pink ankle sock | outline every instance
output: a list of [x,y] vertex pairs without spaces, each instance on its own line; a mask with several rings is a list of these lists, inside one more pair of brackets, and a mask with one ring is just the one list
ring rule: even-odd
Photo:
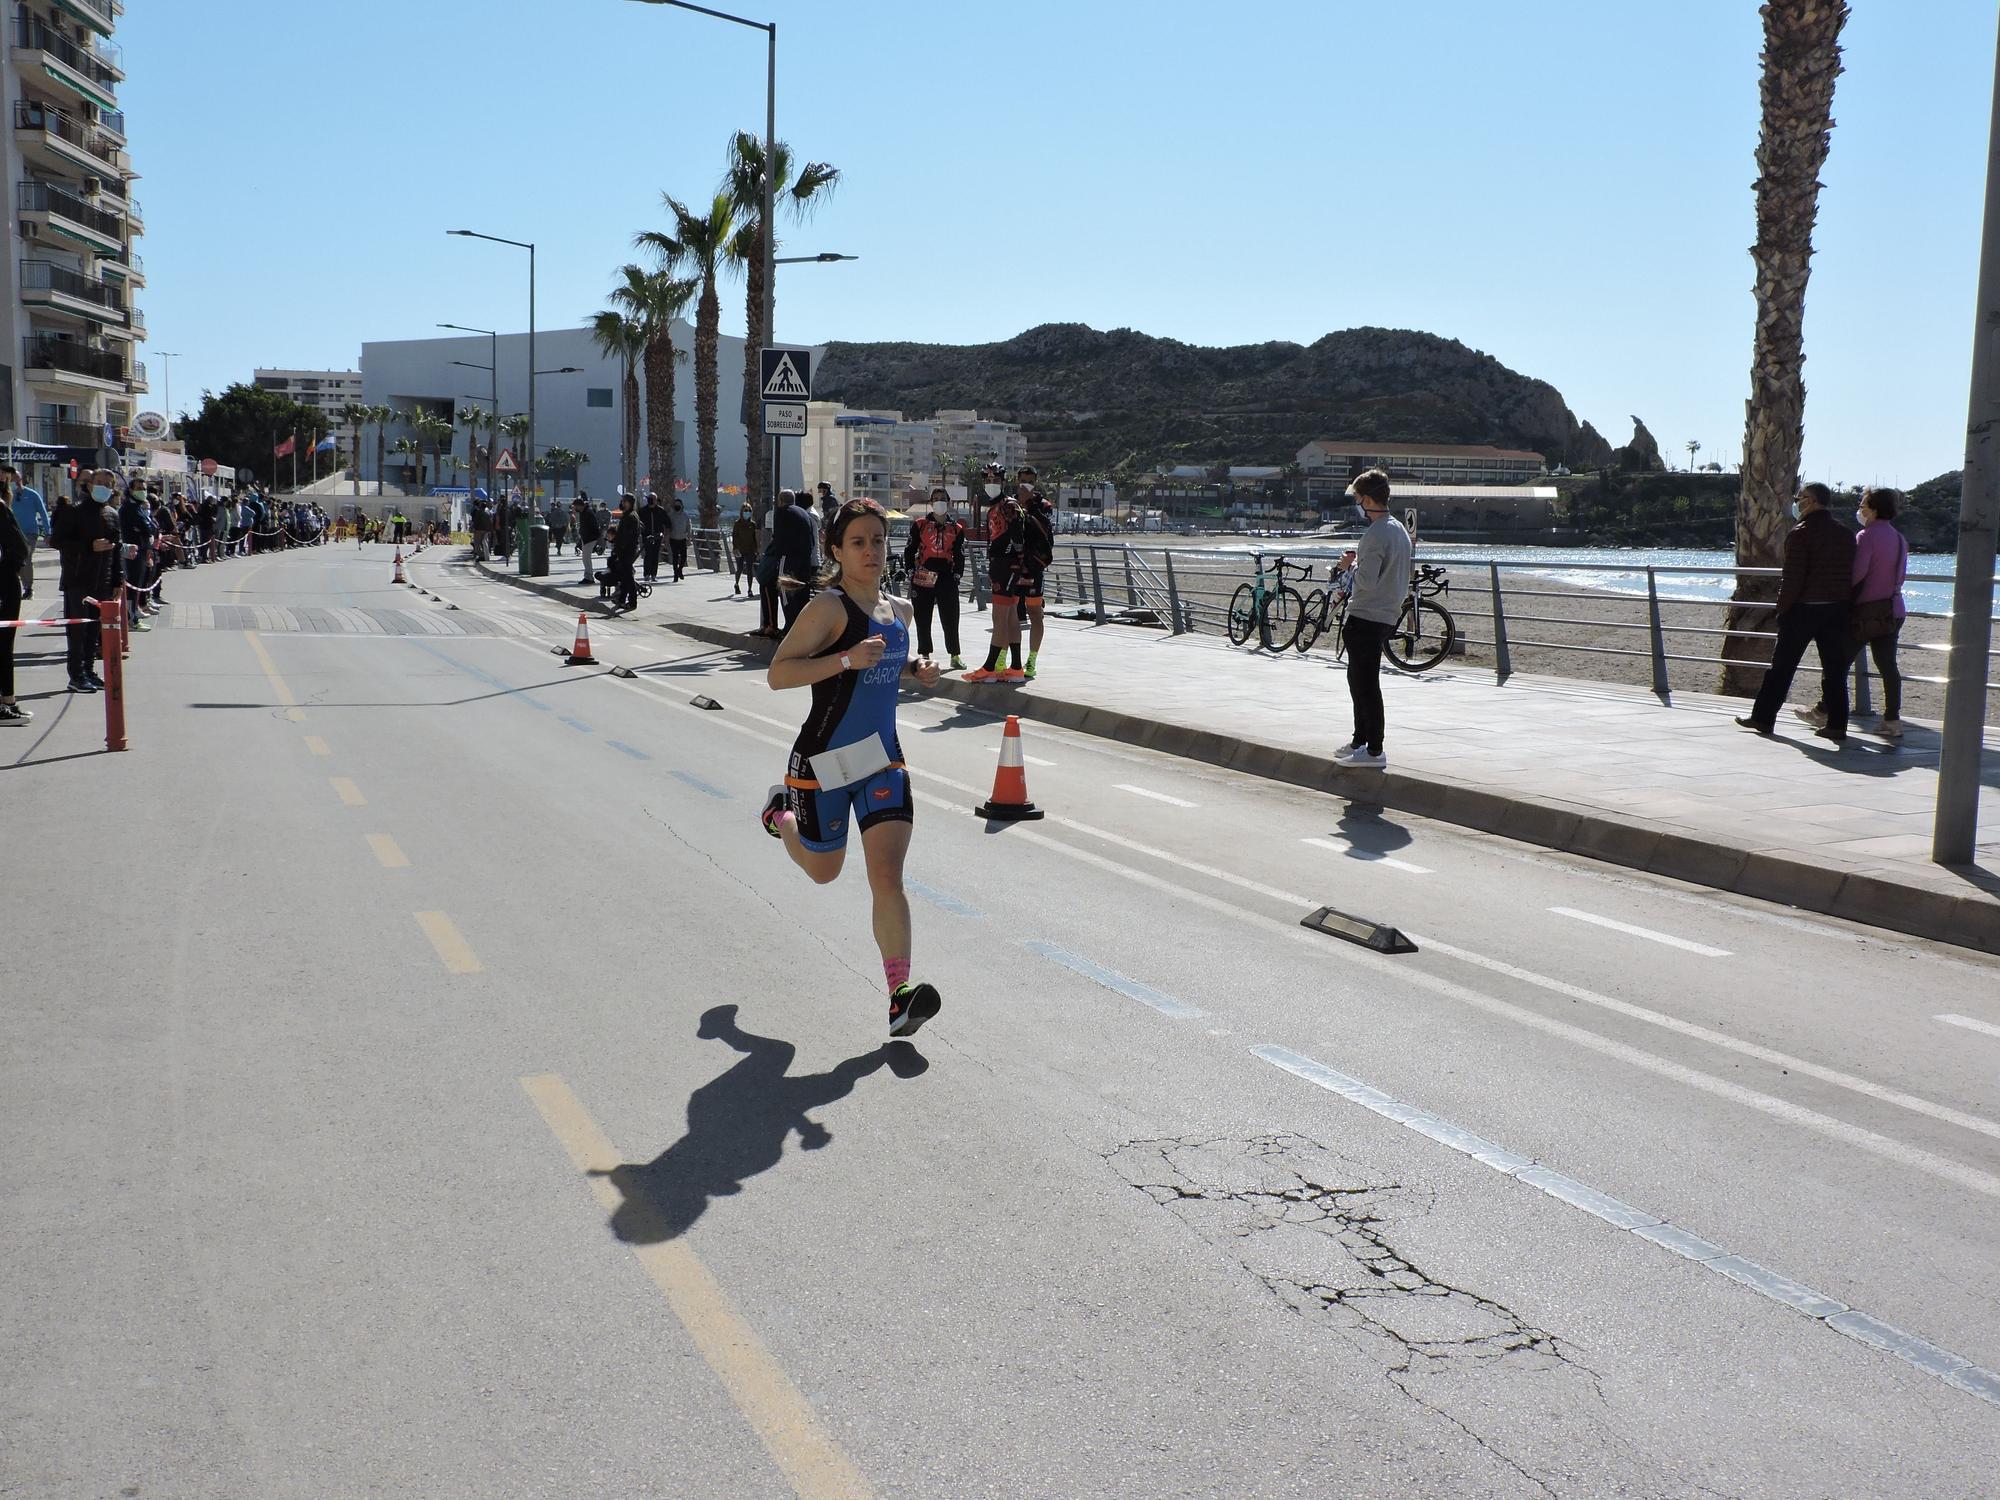
[[883,960],[883,965],[889,991],[892,997],[897,990],[908,981],[910,972],[910,960],[906,957]]

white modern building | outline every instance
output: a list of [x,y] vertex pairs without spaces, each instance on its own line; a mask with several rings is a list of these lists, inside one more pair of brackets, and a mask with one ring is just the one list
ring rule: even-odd
[[111,40],[123,11],[122,0],[21,0],[8,7],[0,81],[9,128],[4,153],[8,207],[0,318],[7,325],[0,349],[0,439],[47,492],[58,465],[100,462],[105,450],[126,447],[138,397],[148,390],[146,368],[135,356],[147,330],[134,296],[146,279],[135,247],[144,227],[117,89],[125,77],[121,49]]
[[[363,343],[361,365],[363,403],[450,417],[460,409],[493,407],[496,365],[498,410],[503,417],[528,411],[528,335],[511,333],[498,336],[468,335]],[[591,495],[612,495],[621,479],[622,362],[603,355],[587,327],[540,329],[535,336],[536,400],[534,442],[539,453],[555,446],[588,455],[574,482]],[[697,475],[692,326],[677,319],[670,331],[674,346],[686,355],[675,367],[674,476],[649,475],[641,379],[640,447],[634,463],[639,480],[665,492],[668,480],[693,481]],[[719,486],[741,488],[745,479],[745,430],[737,411],[744,356],[742,339],[724,336],[719,339],[718,380],[721,394],[716,447]],[[800,471],[797,439],[781,439],[781,485],[798,486]],[[378,479],[375,436],[371,430],[361,441],[361,478]],[[389,483],[404,482],[406,462],[388,454]],[[468,454],[469,433],[459,428],[453,451],[462,458]],[[388,446],[410,433],[392,422],[387,433]],[[511,446],[503,436],[496,448]]]
[[842,499],[868,498],[889,508],[899,508],[909,490],[922,491],[950,476],[958,482],[968,461],[976,467],[998,460],[1011,471],[1026,461],[1027,444],[1019,426],[982,419],[973,411],[941,411],[931,418],[907,419],[901,411],[851,409],[833,401],[808,404],[808,434],[802,441],[802,475],[808,490],[825,481]]
[[348,404],[363,404],[363,379],[360,371],[257,369],[253,376],[255,387],[277,392],[300,404],[317,410],[327,420],[321,435],[330,433],[336,437],[342,452],[352,452],[356,433],[353,427],[342,423],[340,413]]

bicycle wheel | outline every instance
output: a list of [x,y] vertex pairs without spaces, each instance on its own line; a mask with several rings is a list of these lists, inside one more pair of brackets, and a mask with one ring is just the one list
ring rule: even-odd
[[1241,646],[1247,642],[1256,622],[1256,592],[1251,584],[1246,583],[1239,586],[1232,597],[1226,621],[1228,638],[1233,645]]
[[1294,642],[1303,612],[1303,599],[1297,590],[1287,586],[1282,586],[1266,597],[1260,615],[1261,640],[1265,649],[1280,652],[1290,647]]
[[1315,590],[1307,596],[1294,644],[1299,652],[1303,654],[1311,650],[1325,629],[1329,600],[1326,590]]
[[1456,622],[1450,612],[1434,601],[1427,599],[1420,601],[1407,601],[1397,625],[1387,641],[1387,653],[1393,665],[1406,672],[1419,673],[1433,668],[1446,658],[1457,638]]

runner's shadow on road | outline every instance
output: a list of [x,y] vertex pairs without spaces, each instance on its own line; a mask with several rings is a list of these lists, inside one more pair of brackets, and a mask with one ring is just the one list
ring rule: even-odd
[[833,1134],[806,1113],[845,1098],[861,1080],[887,1067],[898,1078],[920,1077],[930,1064],[909,1042],[888,1042],[820,1074],[788,1076],[797,1051],[792,1043],[747,1032],[737,1025],[735,1004],[712,1007],[702,1016],[696,1036],[721,1040],[744,1055],[732,1068],[694,1091],[688,1100],[686,1133],[648,1164],[625,1164],[593,1175],[607,1176],[624,1198],[609,1224],[619,1240],[632,1244],[652,1244],[679,1237],[697,1222],[713,1198],[739,1193],[747,1180],[777,1165],[788,1137],[796,1132],[801,1150],[821,1150],[833,1142]]
[[1343,811],[1339,819],[1339,835],[1356,849],[1383,855],[1411,844],[1412,836],[1406,828],[1385,818],[1381,806],[1362,803],[1350,803]]

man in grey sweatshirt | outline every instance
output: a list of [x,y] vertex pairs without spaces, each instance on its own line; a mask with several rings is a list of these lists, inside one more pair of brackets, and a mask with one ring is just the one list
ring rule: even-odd
[[1352,572],[1352,589],[1343,636],[1346,653],[1348,684],[1354,712],[1353,738],[1348,746],[1334,753],[1335,762],[1349,766],[1382,769],[1388,764],[1384,752],[1385,710],[1379,681],[1382,650],[1398,622],[1410,589],[1414,549],[1406,528],[1389,514],[1390,485],[1382,469],[1371,469],[1356,477],[1347,488],[1368,524],[1355,550],[1347,552],[1343,565]]

